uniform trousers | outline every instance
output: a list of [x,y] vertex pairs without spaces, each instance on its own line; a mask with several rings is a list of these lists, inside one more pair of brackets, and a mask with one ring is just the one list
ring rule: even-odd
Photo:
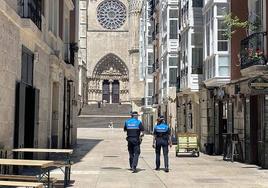
[[127,138],[128,142],[128,146],[129,156],[129,160],[130,168],[136,168],[138,164],[138,161],[140,153],[140,141],[138,137],[129,137]]
[[156,140],[156,145],[155,149],[156,157],[156,168],[159,168],[160,166],[160,161],[161,149],[162,147],[164,158],[164,164],[166,169],[170,168],[169,167],[169,163],[168,154],[169,150],[168,148],[169,144],[168,143],[168,139],[160,137],[157,137]]

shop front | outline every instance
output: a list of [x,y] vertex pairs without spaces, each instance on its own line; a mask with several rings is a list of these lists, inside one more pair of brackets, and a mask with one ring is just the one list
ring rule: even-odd
[[251,78],[247,78],[238,82],[230,84],[228,87],[229,97],[229,102],[231,100],[232,108],[228,107],[228,114],[233,113],[232,122],[232,132],[238,133],[240,139],[242,144],[244,161],[247,163],[254,164],[258,165],[264,168],[268,168],[268,135],[266,134],[268,130],[268,75],[262,75]]

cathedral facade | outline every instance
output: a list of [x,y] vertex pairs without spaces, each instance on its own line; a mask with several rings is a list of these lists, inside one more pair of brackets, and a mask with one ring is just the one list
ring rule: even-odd
[[86,15],[80,15],[87,18],[86,29],[86,38],[83,42],[86,47],[82,53],[87,65],[87,86],[88,94],[87,98],[88,104],[103,103],[137,104],[134,106],[139,106],[143,92],[142,79],[140,75],[139,54],[139,37],[138,39],[139,33],[138,26],[139,22],[137,14],[139,14],[140,8],[139,2],[123,0],[89,0],[82,2],[87,2],[87,6]]

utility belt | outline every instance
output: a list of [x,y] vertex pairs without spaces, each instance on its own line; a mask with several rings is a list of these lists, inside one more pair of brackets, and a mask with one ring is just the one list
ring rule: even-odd
[[165,133],[160,133],[156,135],[156,138],[160,138],[167,139],[169,138],[169,135]]
[[130,139],[139,139],[139,136],[127,136],[126,140],[127,138],[127,140]]

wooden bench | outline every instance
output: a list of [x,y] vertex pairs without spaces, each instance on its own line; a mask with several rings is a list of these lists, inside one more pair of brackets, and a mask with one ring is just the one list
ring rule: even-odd
[[[0,180],[5,180],[24,181],[29,182],[27,181],[33,182],[37,182],[48,183],[48,179],[44,177],[39,181],[37,180],[39,179],[35,176],[18,175],[14,175],[0,174]],[[50,183],[55,184],[57,181],[57,179],[53,177],[50,177]]]
[[29,187],[40,188],[44,188],[43,184],[42,183],[32,182],[15,181],[0,181],[0,186],[16,187]]

